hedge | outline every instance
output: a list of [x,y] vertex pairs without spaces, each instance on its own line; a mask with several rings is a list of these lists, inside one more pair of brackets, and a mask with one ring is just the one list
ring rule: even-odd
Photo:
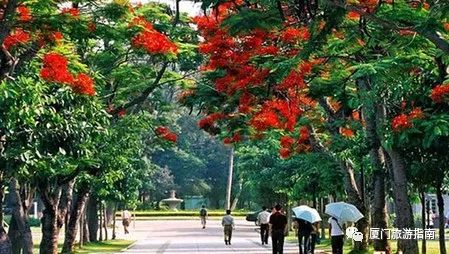
[[[137,217],[175,217],[179,216],[186,217],[198,217],[199,215],[199,211],[136,211],[131,213]],[[208,216],[213,217],[220,217],[225,215],[225,211],[208,211]],[[242,217],[246,216],[246,215],[251,212],[241,211],[235,211],[231,214],[236,217]],[[117,211],[117,216],[120,217],[122,213],[120,210],[118,213]]]

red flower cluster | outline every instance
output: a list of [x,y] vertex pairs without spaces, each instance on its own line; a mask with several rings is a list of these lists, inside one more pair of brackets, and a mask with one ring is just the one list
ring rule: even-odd
[[61,12],[61,14],[65,15],[69,15],[73,17],[74,18],[78,18],[80,16],[80,12],[78,8],[63,8]]
[[19,28],[10,34],[5,38],[3,43],[4,47],[8,50],[12,47],[18,44],[23,44],[27,43],[30,39],[31,38],[29,33],[25,31],[20,28]]
[[424,117],[424,114],[421,108],[417,107],[416,107],[408,114],[403,113],[397,116],[392,119],[392,127],[393,131],[399,131],[410,128],[413,126],[413,122],[411,122],[415,119],[420,119]]
[[259,131],[264,131],[270,128],[279,128],[291,131],[294,129],[298,116],[303,112],[298,106],[299,105],[296,100],[287,101],[279,99],[268,101],[264,104],[262,109],[257,113],[253,117],[250,122],[253,128]]
[[45,55],[43,61],[43,67],[40,72],[40,77],[46,81],[58,83],[69,85],[75,93],[88,95],[93,96],[95,93],[94,86],[94,82],[91,77],[83,73],[78,74],[76,78],[69,72],[68,65],[68,60],[62,55],[58,53],[52,52]]
[[89,76],[83,73],[80,73],[73,82],[72,87],[74,91],[75,92],[79,94],[84,94],[92,96],[95,95],[94,83],[93,79]]
[[300,143],[305,143],[309,141],[310,135],[309,130],[306,126],[302,126],[300,129],[300,133],[299,140]]
[[392,127],[394,131],[398,131],[409,128],[413,125],[412,124],[409,118],[406,114],[401,114],[393,118],[392,123]]
[[310,34],[307,28],[297,28],[289,27],[283,31],[280,37],[281,40],[288,43],[296,43],[302,41],[306,41],[310,39]]
[[45,80],[49,82],[53,82],[67,84],[71,84],[75,81],[73,75],[69,72],[68,67],[68,61],[63,55],[56,53],[52,52],[45,55],[43,59],[43,68],[41,69],[40,76]]
[[177,141],[177,135],[169,130],[168,128],[163,126],[158,126],[155,131],[157,135],[166,140],[171,142],[176,143]]
[[130,25],[133,26],[140,26],[145,29],[132,38],[132,45],[137,48],[141,48],[145,49],[148,53],[153,54],[163,54],[172,53],[177,54],[177,46],[172,42],[168,38],[168,37],[154,29],[153,25],[147,21],[143,17],[139,17],[134,19]]
[[309,131],[307,127],[306,126],[302,126],[299,131],[299,136],[297,140],[290,136],[285,136],[281,137],[280,142],[281,147],[279,151],[280,156],[284,159],[290,157],[294,152],[299,153],[303,152],[307,152],[311,150],[309,139]]
[[448,94],[449,94],[449,83],[447,84],[438,85],[432,89],[430,97],[436,103],[441,103],[446,99]]
[[346,16],[349,20],[358,21],[360,18],[360,14],[357,12],[353,11],[349,11]]
[[443,27],[447,33],[448,31],[449,33],[449,22],[445,22],[443,23]]
[[340,127],[339,131],[342,136],[349,138],[354,137],[354,135],[355,135],[353,130],[349,128],[344,127]]
[[240,142],[242,139],[241,135],[238,132],[234,134],[233,137],[227,137],[223,139],[223,143],[226,144],[230,144]]
[[216,121],[223,119],[227,116],[226,115],[222,113],[212,113],[207,116],[199,121],[198,124],[198,126],[202,129],[208,129],[214,125]]
[[25,22],[27,22],[31,20],[32,18],[30,10],[27,6],[23,5],[19,5],[16,10],[19,16],[19,20]]

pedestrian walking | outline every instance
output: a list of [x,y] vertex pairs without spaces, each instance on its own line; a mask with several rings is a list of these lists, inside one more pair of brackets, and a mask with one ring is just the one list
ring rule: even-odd
[[334,254],[343,254],[344,234],[343,226],[341,224],[336,218],[332,217],[330,217],[328,223],[329,221],[329,232],[331,240],[332,252]]
[[310,237],[310,253],[313,254],[314,254],[315,247],[319,240],[319,236],[320,232],[319,233],[320,227],[320,222],[316,222],[312,224],[312,231]]
[[122,214],[122,224],[124,228],[124,232],[125,234],[129,234],[129,232],[128,227],[130,226],[131,218],[132,215],[131,214],[128,210],[124,210]]
[[202,228],[205,229],[206,227],[206,222],[208,214],[207,210],[204,204],[203,206],[202,204],[202,208],[200,210],[200,216]]
[[287,228],[287,218],[282,212],[281,214],[282,206],[278,204],[278,205],[275,206],[275,212],[270,216],[269,221],[270,228],[272,239],[272,253],[275,254],[283,254],[284,241],[286,228]]
[[224,228],[224,240],[226,245],[231,245],[232,232],[235,226],[234,223],[234,219],[231,215],[231,210],[226,210],[226,214],[223,218],[222,221],[222,225]]
[[271,213],[267,211],[267,209],[264,205],[262,208],[262,212],[259,213],[257,219],[258,223],[260,227],[260,232],[262,245],[267,244],[268,244],[269,228],[269,220]]
[[309,248],[309,241],[311,233],[313,229],[311,223],[305,220],[296,218],[298,219],[295,219],[297,223],[298,233],[299,253],[300,254],[306,254],[309,252],[307,252]]

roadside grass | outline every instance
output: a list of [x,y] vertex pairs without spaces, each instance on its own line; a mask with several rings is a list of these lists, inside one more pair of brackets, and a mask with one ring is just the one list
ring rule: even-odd
[[[375,252],[371,244],[366,251],[355,251],[351,248],[353,248],[352,241],[348,240],[345,243],[343,250],[343,253],[356,254],[371,254]],[[426,248],[427,254],[440,254],[439,241],[437,240],[428,240],[426,244]],[[317,244],[315,248],[316,250],[323,251],[327,253],[332,253],[332,249],[330,239],[326,238],[321,240],[320,244]],[[396,253],[397,249],[397,241],[391,239],[389,242],[391,250],[391,253]],[[291,243],[297,243],[297,238],[292,230],[286,240]],[[421,252],[422,241],[418,241],[419,251]],[[445,241],[447,246],[449,242]],[[328,237],[327,233],[325,237]]]
[[[99,242],[85,244],[81,249],[77,247],[74,253],[85,254],[93,254],[97,253],[110,254],[119,252],[127,248],[136,241],[130,240],[117,239],[115,240],[111,240]],[[39,244],[42,238],[41,231],[40,227],[31,227],[33,238],[33,242],[34,244],[33,249],[34,253],[39,253]],[[63,230],[62,228],[60,233],[58,245],[59,251],[61,251],[64,238]]]

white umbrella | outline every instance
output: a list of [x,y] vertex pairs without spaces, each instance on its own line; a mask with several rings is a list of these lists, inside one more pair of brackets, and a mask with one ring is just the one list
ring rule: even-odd
[[326,205],[325,209],[325,213],[337,219],[342,222],[356,222],[365,216],[363,216],[363,215],[354,205],[343,202],[337,202],[335,203],[330,203]]
[[310,207],[305,205],[301,205],[292,209],[294,213],[296,218],[305,220],[311,223],[314,223],[322,220],[319,214],[316,209]]

